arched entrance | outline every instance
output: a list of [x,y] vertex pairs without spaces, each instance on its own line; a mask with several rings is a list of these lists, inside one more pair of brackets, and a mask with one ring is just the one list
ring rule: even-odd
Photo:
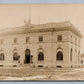
[[25,63],[30,63],[30,59],[31,53],[29,49],[26,49],[25,52]]

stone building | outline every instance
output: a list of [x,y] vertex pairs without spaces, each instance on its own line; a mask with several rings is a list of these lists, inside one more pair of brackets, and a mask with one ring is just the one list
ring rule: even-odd
[[0,30],[0,66],[11,66],[15,67],[20,66],[18,67],[25,66],[44,67],[79,67],[81,65],[80,62],[80,40],[82,37],[82,36],[78,29],[74,27],[75,26],[68,21],[64,21],[66,22],[54,23],[38,24],[39,25],[33,24],[30,25],[29,23],[24,25],[24,26],[13,28],[5,29]]
[[80,60],[81,64],[81,67],[84,67],[84,53],[82,53],[81,56]]

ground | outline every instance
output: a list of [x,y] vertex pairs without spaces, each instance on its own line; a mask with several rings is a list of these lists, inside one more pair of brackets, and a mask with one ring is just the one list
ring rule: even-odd
[[14,80],[19,81],[28,81],[28,80],[32,81],[36,80],[35,81],[39,80],[40,81],[44,80],[45,81],[65,81],[63,80],[69,81],[67,80],[71,81],[69,80],[73,81],[74,80],[79,81],[84,80],[84,68],[34,68],[20,67],[16,68],[18,67],[4,67],[0,68],[0,80],[5,81],[3,80],[7,81],[11,80],[10,81]]

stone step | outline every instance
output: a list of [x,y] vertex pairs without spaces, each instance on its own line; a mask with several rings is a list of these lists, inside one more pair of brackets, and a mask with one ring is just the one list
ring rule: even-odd
[[32,64],[22,64],[24,65],[20,65],[20,67],[24,67],[29,68],[27,67],[31,68],[32,66]]

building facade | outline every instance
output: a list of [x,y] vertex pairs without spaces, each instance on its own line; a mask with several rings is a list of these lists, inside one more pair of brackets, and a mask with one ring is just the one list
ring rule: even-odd
[[81,56],[80,60],[81,62],[81,67],[84,67],[84,53],[82,53]]
[[38,24],[39,25],[32,24],[28,24],[20,27],[7,29],[5,30],[1,30],[0,35],[0,66],[15,66],[13,67],[20,66],[18,67],[23,66],[28,65],[26,66],[43,67],[77,67],[81,66],[80,61],[80,40],[82,37],[82,36],[78,29],[75,28],[73,24],[72,24],[68,21],[64,21],[66,22],[54,23]]

